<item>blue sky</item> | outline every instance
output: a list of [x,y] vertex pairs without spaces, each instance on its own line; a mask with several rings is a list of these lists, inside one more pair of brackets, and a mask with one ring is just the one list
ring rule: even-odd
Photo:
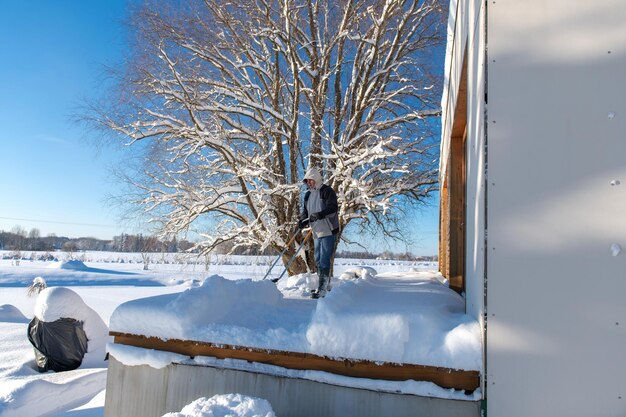
[[[126,16],[129,0],[86,1],[76,0],[33,0],[29,1],[2,1],[0,20],[0,230],[10,231],[16,224],[27,230],[38,228],[43,236],[53,233],[59,236],[77,237],[86,236],[108,239],[123,232],[137,233],[142,230],[127,224],[121,226],[116,209],[106,197],[115,193],[116,185],[110,176],[109,166],[121,163],[124,155],[110,146],[98,150],[84,127],[75,124],[70,120],[83,99],[96,99],[105,89],[103,67],[121,62],[125,46],[125,30],[121,22]],[[437,201],[431,207],[418,211],[408,223],[409,233],[416,240],[412,246],[373,244],[371,239],[363,237],[365,246],[374,251],[389,250],[431,255],[437,253]]]
[[0,230],[9,230],[17,224],[26,229],[38,228],[44,236],[50,233],[75,237],[87,235],[106,239],[120,233],[115,214],[107,206],[105,198],[114,185],[109,181],[107,167],[119,157],[109,148],[98,154],[83,128],[69,121],[83,98],[97,97],[102,86],[104,64],[119,62],[124,48],[124,35],[121,20],[125,17],[126,1],[119,0],[95,1],[64,0],[38,1],[3,1],[0,16],[0,142]]

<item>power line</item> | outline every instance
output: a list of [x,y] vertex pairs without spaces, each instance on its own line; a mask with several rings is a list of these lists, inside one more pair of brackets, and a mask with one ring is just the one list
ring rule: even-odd
[[100,224],[82,223],[68,222],[51,220],[31,219],[24,218],[4,217],[0,217],[0,219],[6,220],[21,221],[35,222],[42,223],[59,224],[68,225],[83,226],[98,227],[111,228],[115,228],[118,226]]

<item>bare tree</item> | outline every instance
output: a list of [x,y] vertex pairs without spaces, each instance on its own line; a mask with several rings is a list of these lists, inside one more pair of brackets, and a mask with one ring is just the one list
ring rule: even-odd
[[67,260],[75,260],[75,254],[79,249],[77,244],[75,241],[69,240],[63,244],[62,249],[66,254]]
[[149,265],[152,260],[153,254],[160,248],[161,244],[156,237],[148,236],[148,237],[141,239],[140,250],[142,258],[143,266],[143,270],[149,270]]
[[26,230],[22,227],[16,224],[11,230],[13,237],[12,248],[18,251],[27,249],[26,246],[27,238],[27,234]]
[[40,230],[36,228],[33,228],[29,231],[27,241],[28,239],[28,246],[30,250],[38,251],[43,249],[44,247],[43,243],[41,240],[41,235]]
[[[134,199],[160,226],[162,236],[177,235],[208,215],[212,221],[199,244],[206,252],[229,241],[234,249],[245,245],[283,250],[298,219],[302,169],[311,163],[319,167],[338,195],[341,230],[354,220],[380,228],[391,237],[401,236],[393,217],[404,204],[421,202],[436,188],[436,139],[433,133],[433,116],[439,115],[440,84],[430,66],[435,49],[442,44],[443,5],[437,0],[244,0],[233,2],[206,0],[184,2],[168,9],[162,2],[146,5],[135,13],[131,23],[138,37],[128,69],[121,75],[117,98],[112,106],[97,106],[89,117],[126,139],[126,143],[150,142],[142,171],[126,177],[138,190]],[[303,272],[306,268],[304,255],[289,273]],[[284,253],[287,261],[295,251],[295,245]]]

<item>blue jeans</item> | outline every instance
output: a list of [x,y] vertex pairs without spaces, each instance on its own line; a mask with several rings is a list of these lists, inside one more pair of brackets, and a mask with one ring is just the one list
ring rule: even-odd
[[315,260],[318,270],[321,268],[330,269],[331,258],[333,254],[335,241],[335,235],[328,236],[314,239],[314,246]]

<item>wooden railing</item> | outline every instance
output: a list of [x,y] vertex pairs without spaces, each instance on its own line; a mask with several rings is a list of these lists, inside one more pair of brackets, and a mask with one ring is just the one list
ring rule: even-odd
[[480,386],[480,375],[478,371],[457,370],[441,367],[362,360],[326,357],[312,354],[268,349],[262,349],[194,341],[171,339],[166,341],[155,337],[149,337],[115,332],[111,332],[115,343],[138,347],[172,352],[192,357],[199,356],[207,356],[222,359],[236,359],[278,366],[289,369],[322,371],[350,377],[399,381],[410,380],[432,382],[444,388],[451,388],[471,392]]

